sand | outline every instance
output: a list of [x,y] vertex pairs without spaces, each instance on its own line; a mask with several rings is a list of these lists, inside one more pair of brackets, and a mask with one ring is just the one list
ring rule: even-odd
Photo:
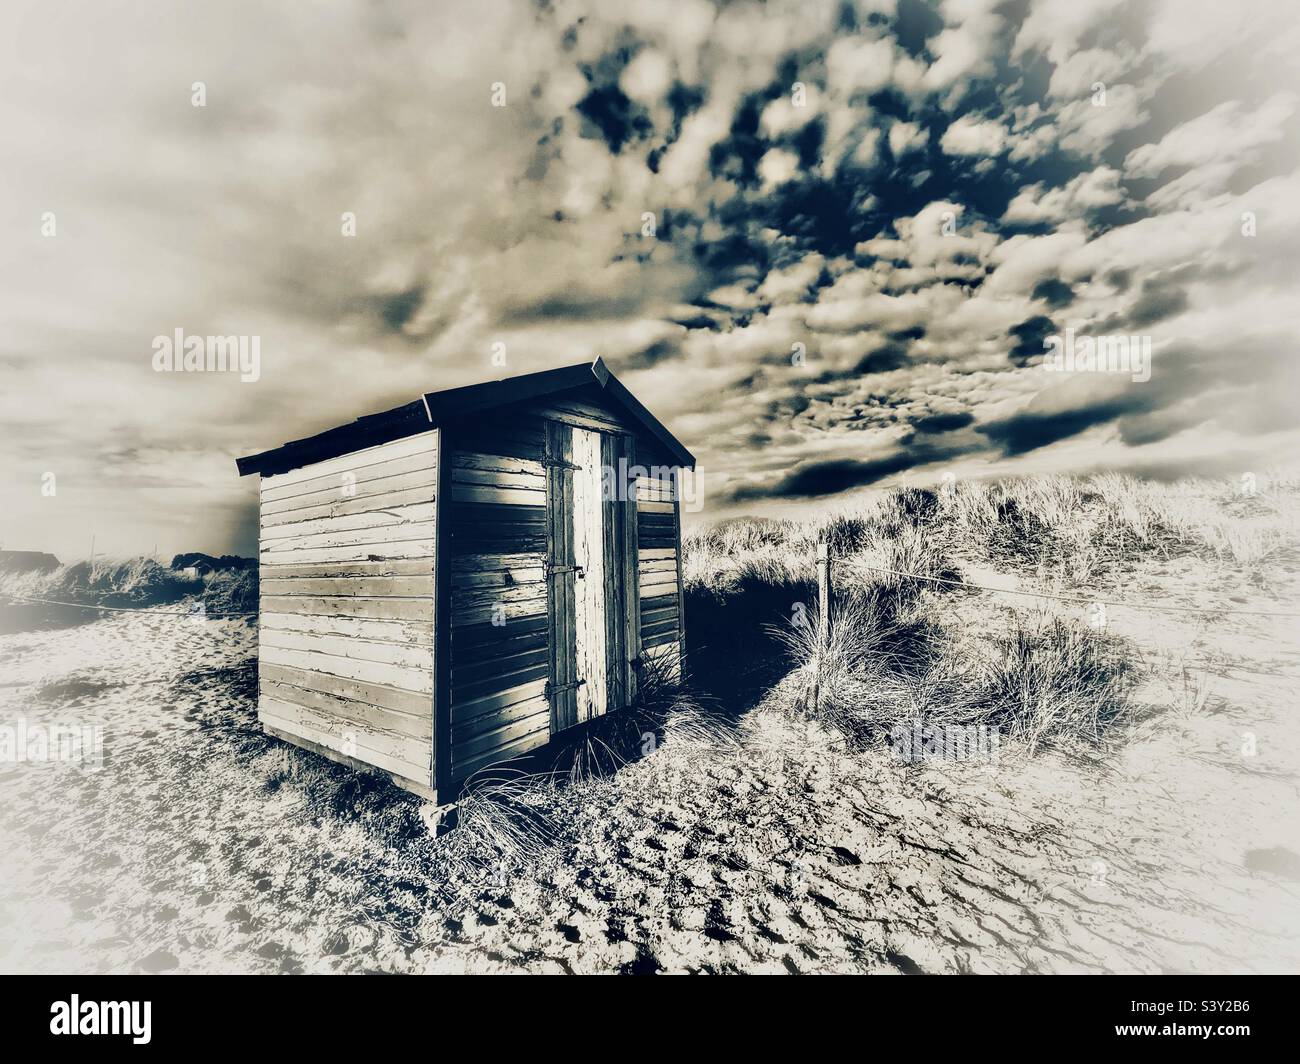
[[[900,765],[885,753],[847,754],[836,737],[788,713],[779,686],[741,720],[731,741],[705,747],[668,743],[613,775],[545,800],[559,805],[556,839],[543,856],[522,865],[473,859],[477,840],[430,836],[419,800],[261,736],[255,717],[256,628],[246,623],[124,613],[75,627],[0,636],[0,713],[4,722],[93,724],[103,728],[103,766],[25,763],[1,765],[0,969],[13,972],[537,971],[606,972],[1268,972],[1300,969],[1300,725],[1300,661],[1290,620],[1156,615],[1111,609],[1108,620],[1151,664],[1139,695],[1153,710],[1127,737],[1081,757],[1047,749],[1031,759],[1004,744],[997,764]],[[1235,609],[1277,607],[1279,600],[1151,562],[1125,582],[1122,596],[1168,602],[1239,599]],[[999,610],[1035,605],[983,595],[943,600],[973,639],[997,626]],[[1207,699],[1186,693],[1179,666],[1187,660],[1210,662]],[[1081,618],[1082,607],[1046,607]]]

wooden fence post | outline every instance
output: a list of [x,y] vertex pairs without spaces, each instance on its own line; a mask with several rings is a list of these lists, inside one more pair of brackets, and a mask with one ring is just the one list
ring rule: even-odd
[[818,543],[817,556],[819,592],[820,631],[823,645],[829,637],[831,620],[831,557],[828,542]]
[[817,544],[816,563],[819,599],[819,613],[816,631],[816,645],[813,690],[810,709],[815,713],[820,706],[822,656],[829,639],[831,619],[831,561],[829,544],[823,541]]

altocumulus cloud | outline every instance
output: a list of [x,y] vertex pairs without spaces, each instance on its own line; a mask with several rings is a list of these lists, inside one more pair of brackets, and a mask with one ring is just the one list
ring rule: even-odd
[[[141,3],[126,11],[11,3],[0,17],[0,113],[6,133],[6,233],[0,271],[8,311],[0,417],[5,444],[6,542],[76,554],[93,524],[103,550],[250,549],[250,486],[232,477],[232,456],[324,428],[423,391],[501,375],[491,356],[504,349],[510,374],[602,355],[699,455],[709,488],[704,516],[955,473],[1094,468],[1197,470],[1222,453],[1270,457],[1296,445],[1296,418],[1275,397],[1293,393],[1298,307],[1293,249],[1300,238],[1300,147],[1287,4],[1187,2],[912,0],[443,5],[345,0],[273,8],[237,0],[214,8]],[[1081,335],[1143,332],[1154,349],[1151,381],[1069,380],[1041,369],[1044,338],[1068,328]],[[152,373],[149,341],[179,325],[188,333],[261,337],[261,379],[246,387],[216,376]],[[60,474],[57,499],[38,492],[45,470]],[[57,217],[57,236],[41,234],[44,211]],[[207,105],[190,104],[201,80]]]

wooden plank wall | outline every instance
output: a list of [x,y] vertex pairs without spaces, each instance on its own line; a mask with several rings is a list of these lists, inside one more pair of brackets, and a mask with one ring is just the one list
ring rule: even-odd
[[550,741],[550,707],[544,693],[550,668],[546,579],[546,467],[542,464],[545,428],[540,418],[522,414],[507,418],[494,416],[484,427],[460,426],[447,429],[449,497],[446,501],[443,549],[447,551],[446,571],[450,580],[450,682],[448,784],[455,784],[489,764],[515,757]]
[[652,674],[661,668],[667,675],[680,678],[683,631],[679,516],[674,482],[670,476],[637,478],[637,532],[639,544],[638,577],[641,653],[643,671]]
[[259,719],[270,729],[351,760],[374,765],[425,790],[431,788],[433,756],[434,522],[440,432],[431,431],[260,479],[260,552]]

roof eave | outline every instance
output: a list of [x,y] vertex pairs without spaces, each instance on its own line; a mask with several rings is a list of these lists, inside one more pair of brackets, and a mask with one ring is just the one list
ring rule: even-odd
[[695,469],[695,458],[614,375],[599,357],[594,362],[568,366],[532,374],[423,394],[421,399],[303,439],[236,460],[239,475],[273,475],[425,431],[451,419],[547,395],[563,392],[595,382],[657,441],[682,467]]

